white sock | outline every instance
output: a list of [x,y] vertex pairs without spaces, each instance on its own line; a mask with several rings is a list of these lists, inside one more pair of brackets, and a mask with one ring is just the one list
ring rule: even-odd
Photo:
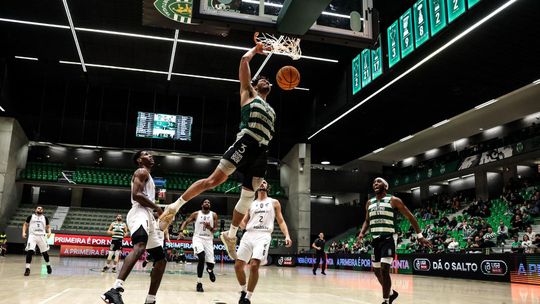
[[156,295],[152,295],[148,294],[146,298],[146,301],[144,302],[148,303],[152,303],[156,301]]
[[31,264],[30,263],[26,263],[26,268],[28,268],[29,269]]
[[117,289],[118,288],[123,288],[123,286],[124,280],[117,279],[114,284],[113,287],[113,288]]
[[202,278],[197,278],[197,283],[202,283]]
[[241,290],[247,293],[247,285],[241,285]]
[[230,229],[228,231],[228,237],[231,238],[235,238],[236,236],[236,232],[237,234],[238,227],[231,224]]
[[252,297],[253,293],[254,292],[250,292],[248,291],[246,295],[246,299],[250,299]]
[[389,303],[389,299],[387,298],[385,298],[383,299],[384,303]]
[[180,197],[173,203],[169,205],[169,206],[175,210],[175,212],[179,212],[177,211],[187,202],[181,197]]
[[45,265],[50,266],[50,261],[45,263],[47,264]]

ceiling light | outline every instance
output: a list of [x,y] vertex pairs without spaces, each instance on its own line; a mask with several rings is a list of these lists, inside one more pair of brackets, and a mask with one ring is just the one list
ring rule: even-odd
[[[163,74],[167,75],[168,73],[164,71],[151,70],[135,68],[124,67],[108,65],[94,64],[87,63],[86,66],[100,68],[112,69],[117,70],[135,71],[140,72],[144,72],[158,74]],[[77,62],[65,61],[60,60],[59,63],[64,64],[76,65],[80,65],[82,63]]]
[[81,65],[84,72],[87,72],[84,60],[78,40],[75,30],[70,11],[67,2],[67,0],[63,0],[63,3],[66,13],[72,34],[75,44]]
[[401,142],[407,141],[408,140],[414,137],[414,135],[411,135],[407,136],[399,140]]
[[540,84],[540,79],[537,80],[532,83],[536,85],[539,84]]
[[449,122],[450,120],[448,119],[446,119],[442,121],[433,125],[433,126],[431,127],[436,128],[445,124]]
[[363,104],[370,100],[389,87],[422,65],[427,62],[464,37],[484,23],[486,22],[517,1],[518,0],[510,0],[476,23],[462,32],[454,38],[426,57],[403,73],[382,87],[348,110],[338,117],[327,124],[317,131],[311,135],[308,139],[309,140],[324,130],[343,118]]
[[330,165],[330,161],[321,161],[321,164],[324,165]]
[[474,176],[473,172],[472,174],[468,174],[460,177],[463,179]]
[[410,189],[412,191],[418,190],[421,188],[419,187],[415,187]]
[[384,150],[384,148],[380,148],[373,151],[374,155],[375,154],[380,152]]
[[454,181],[459,179],[459,177],[455,177],[455,178],[448,179],[447,182],[449,182]]
[[1,105],[0,107],[0,111],[5,112],[5,110]]
[[0,21],[3,22],[15,23],[22,24],[39,26],[46,27],[58,28],[65,29],[70,29],[70,27],[65,25],[52,24],[36,22],[27,21],[21,20],[4,18],[0,18]]
[[169,68],[168,72],[167,79],[169,82],[171,80],[171,76],[173,65],[174,63],[176,50],[178,37],[179,31],[180,30],[176,29],[175,32],[171,55]]
[[[168,75],[168,72],[164,71],[135,68],[118,66],[86,63],[86,67],[104,68],[106,69],[121,70],[139,72],[143,72],[155,74],[159,74]],[[232,82],[239,82],[239,80],[235,79],[217,77],[200,75],[183,73],[171,73],[171,75],[194,78],[202,79],[223,81]],[[60,60],[59,63],[63,64],[74,65],[80,65],[80,63],[76,62]],[[298,88],[296,89],[309,91],[309,89],[305,88]]]
[[294,89],[298,90],[309,91],[310,91],[310,89],[301,87],[295,87]]
[[335,197],[331,196],[325,196],[323,195],[319,197],[322,199],[332,199]]
[[316,198],[318,197],[314,195],[310,195],[310,198]]
[[34,61],[38,61],[38,58],[34,57],[18,56],[13,56],[17,59],[30,60]]
[[477,110],[492,104],[498,101],[498,99],[494,99],[490,100],[479,105],[475,106],[475,110],[476,108]]
[[[164,37],[132,33],[97,29],[88,28],[80,27],[73,27],[77,31],[90,32],[97,33],[137,38],[158,40],[165,41],[172,41],[175,39]],[[177,43],[183,43],[188,44],[209,46],[214,47],[247,51],[251,49],[250,47],[237,46],[199,41],[179,39]],[[70,29],[70,27],[62,25],[35,22],[20,20],[4,18],[0,18],[0,22],[5,22],[32,25],[65,29]],[[302,55],[301,58],[305,59],[309,59],[319,61],[335,63],[339,62],[339,60],[312,56]],[[289,56],[282,54],[275,54],[282,56]]]

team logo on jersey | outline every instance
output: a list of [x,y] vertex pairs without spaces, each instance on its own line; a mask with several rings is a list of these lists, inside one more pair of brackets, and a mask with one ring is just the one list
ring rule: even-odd
[[164,16],[174,21],[181,23],[191,23],[192,13],[192,0],[156,0],[154,3],[155,8]]

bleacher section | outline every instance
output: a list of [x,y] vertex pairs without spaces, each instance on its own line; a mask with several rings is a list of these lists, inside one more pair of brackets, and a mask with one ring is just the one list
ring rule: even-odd
[[[14,214],[8,222],[8,226],[22,228],[22,227],[28,216],[32,215],[34,213],[37,206],[35,205],[21,205]],[[47,218],[51,219],[56,210],[57,206],[41,205],[44,209],[44,214]]]
[[62,165],[58,163],[46,163],[28,162],[25,170],[22,171],[20,177],[22,179],[30,180],[47,181],[57,181],[61,175],[62,169]]
[[77,232],[78,231],[88,233],[106,235],[106,231],[108,230],[109,226],[115,219],[117,214],[122,214],[124,220],[126,219],[128,210],[123,210],[92,208],[71,207],[63,224],[60,230]]
[[[465,219],[472,227],[477,227],[485,223],[488,227],[492,227],[494,232],[497,232],[497,228],[502,221],[506,227],[512,228],[511,219],[513,215],[512,208],[516,208],[516,206],[511,206],[509,202],[502,198],[496,198],[486,203],[489,207],[489,216],[482,217],[475,216],[462,212],[451,213],[451,210],[441,210],[436,218],[426,219],[417,216],[417,220],[424,236],[428,239],[430,233],[434,235],[444,235],[445,239],[453,238],[459,243],[459,247],[455,250],[468,250],[467,237],[465,237],[463,231],[457,227],[452,229],[447,224],[441,225],[440,221],[445,217],[449,219],[455,218],[459,226]],[[408,220],[399,214],[397,224],[397,232],[403,236],[403,241],[399,243],[395,251],[399,254],[413,253],[421,249],[418,245],[404,236],[410,231],[411,225]],[[359,231],[355,230],[335,240],[340,245],[340,249],[346,246],[349,250],[359,250],[356,238]],[[526,201],[532,199],[535,191],[535,187],[527,187],[516,192]],[[509,238],[505,243],[496,244],[496,250],[508,252],[511,247]],[[524,232],[520,231],[518,236],[520,241]],[[327,242],[328,249],[332,251],[331,246],[331,242]],[[428,252],[434,252],[442,249],[434,247],[434,249]],[[371,241],[369,234],[364,240]],[[442,248],[443,252],[449,250],[446,248]],[[538,233],[539,231],[532,230]]]
[[[129,187],[134,169],[110,168],[86,166],[81,166],[72,172],[73,181],[77,184],[100,185],[104,186]],[[62,165],[53,163],[33,163],[29,162],[26,169],[21,172],[20,177],[21,180],[51,181],[57,181],[62,175]],[[179,173],[170,173],[165,176],[166,182],[165,188],[169,190],[184,191],[194,182],[207,176]],[[224,193],[239,194],[241,189],[240,184],[233,180],[229,180],[210,191],[216,193]],[[280,186],[278,181],[269,180],[270,187],[270,191],[269,195],[275,197],[283,197],[285,192]]]
[[125,187],[130,186],[131,177],[133,173],[133,170],[123,169],[117,169],[94,167],[81,167],[73,173],[73,181],[78,184],[93,184],[100,185],[117,186],[121,186]]
[[[105,235],[111,222],[115,220],[117,214],[122,214],[124,222],[129,210],[119,209],[88,208],[84,207],[70,207],[69,211],[65,219],[61,228],[56,232],[62,232],[79,233],[97,235]],[[10,220],[8,226],[17,227],[21,229],[26,218],[35,211],[36,205],[21,205],[17,210],[15,214]],[[285,237],[279,228],[277,222],[275,222],[275,228],[272,237],[270,248],[275,248],[279,246],[284,246],[285,242]],[[230,226],[232,219],[231,215],[225,216],[219,215],[218,229],[222,218],[225,220],[224,229],[227,230]],[[52,206],[44,205],[45,214],[50,220],[56,210],[57,206]],[[176,234],[181,222],[177,221],[173,223],[173,234]],[[189,237],[192,234],[193,224],[189,224],[185,232]],[[216,231],[215,238],[219,238],[220,231]]]

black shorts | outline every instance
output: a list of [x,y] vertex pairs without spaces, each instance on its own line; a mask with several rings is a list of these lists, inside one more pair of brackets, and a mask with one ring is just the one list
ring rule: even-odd
[[113,239],[111,242],[110,248],[109,250],[111,251],[122,250],[122,240]]
[[381,236],[377,238],[373,239],[372,243],[373,249],[373,253],[372,258],[373,262],[380,262],[381,258],[394,257],[396,251],[394,238],[392,234],[389,235]]
[[232,163],[236,168],[236,170],[244,175],[244,179],[243,186],[250,188],[252,188],[252,177],[266,177],[267,165],[268,146],[260,144],[258,141],[249,135],[245,134],[235,142],[224,154],[222,158]]

